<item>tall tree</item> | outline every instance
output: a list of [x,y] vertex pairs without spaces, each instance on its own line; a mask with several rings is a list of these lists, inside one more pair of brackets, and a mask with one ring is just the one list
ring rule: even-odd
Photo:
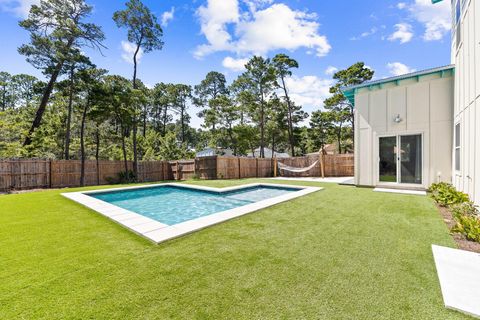
[[72,50],[87,46],[94,47],[99,49],[103,47],[102,42],[105,38],[101,29],[96,25],[85,21],[92,11],[92,7],[88,5],[82,0],[41,0],[39,5],[32,5],[28,18],[20,22],[20,26],[30,32],[30,44],[23,45],[18,49],[19,53],[26,56],[28,62],[41,71],[50,78],[44,90],[42,98],[29,131],[25,137],[24,146],[32,144],[32,134],[41,124],[44,113],[55,84],[65,64],[72,56]]
[[237,143],[237,139],[234,130],[234,123],[239,119],[240,115],[239,110],[230,97],[226,95],[221,95],[214,99],[211,103],[215,106],[219,113],[219,122],[222,127],[226,133],[226,135],[228,138],[228,147],[232,147],[234,155],[237,155],[238,150]]
[[205,79],[198,85],[194,86],[194,92],[195,96],[193,100],[194,104],[203,110],[198,115],[205,120],[204,126],[207,128],[211,127],[214,132],[219,121],[218,111],[215,104],[211,104],[211,102],[221,95],[225,95],[228,93],[225,76],[221,73],[214,71],[212,71],[207,74]]
[[271,60],[275,68],[276,74],[278,78],[277,85],[283,92],[285,101],[287,105],[287,128],[290,147],[292,157],[295,157],[295,149],[294,130],[293,113],[295,112],[294,107],[289,95],[288,90],[286,83],[286,78],[290,77],[292,73],[291,69],[299,67],[298,62],[295,60],[284,54],[278,54]]
[[179,115],[180,137],[181,142],[184,143],[186,142],[186,132],[190,118],[187,112],[188,102],[191,98],[192,94],[192,89],[190,86],[182,84],[170,85],[169,95],[170,93],[172,101],[172,106]]
[[171,104],[171,100],[169,94],[169,85],[164,83],[160,83],[155,85],[152,94],[152,108],[151,112],[154,123],[154,127],[158,133],[160,131],[162,136],[165,136],[167,131],[167,125],[174,119],[170,113]]
[[251,105],[252,109],[252,117],[257,123],[260,129],[260,157],[264,159],[265,155],[264,151],[265,145],[265,128],[266,120],[267,99],[274,89],[276,76],[275,75],[275,69],[272,65],[270,59],[265,59],[259,56],[254,56],[245,66],[247,70],[240,76],[247,85],[247,89],[255,99]]
[[120,76],[105,76],[105,98],[107,99],[106,103],[103,103],[101,107],[107,110],[100,110],[101,113],[110,113],[116,122],[120,127],[120,133],[121,145],[125,169],[125,176],[128,181],[132,178],[129,174],[127,153],[126,144],[126,139],[129,134],[129,128],[132,124],[132,120],[134,119],[135,107],[131,99],[134,91],[130,82],[126,79]]
[[85,163],[86,159],[85,146],[85,127],[88,115],[89,116],[91,107],[104,102],[104,93],[101,81],[102,77],[106,74],[106,70],[98,69],[94,67],[80,71],[78,76],[80,83],[79,87],[83,94],[83,98],[81,110],[80,142],[81,173],[80,178],[80,185],[85,186]]
[[[156,16],[151,13],[150,9],[143,4],[140,0],[131,0],[126,3],[126,9],[115,12],[113,18],[119,28],[128,28],[128,41],[135,45],[135,51],[133,57],[133,62],[134,68],[132,84],[133,84],[133,89],[137,89],[137,61],[140,50],[146,53],[156,50],[161,50],[164,44],[162,40],[163,32],[161,27],[157,20]],[[133,122],[134,175],[137,176],[138,170],[137,139],[137,127],[138,129],[137,119],[135,118]],[[137,115],[136,111],[133,115]]]
[[38,96],[39,88],[42,84],[36,77],[26,74],[13,75],[11,81],[11,85],[13,88],[14,94],[14,98],[13,107],[23,106],[28,108],[33,102],[36,96]]
[[1,111],[5,111],[10,104],[10,94],[9,90],[10,84],[12,80],[12,76],[9,73],[5,72],[0,72],[0,103]]
[[64,83],[60,83],[68,97],[67,111],[67,115],[65,132],[64,155],[64,159],[69,161],[70,157],[71,124],[73,111],[73,104],[75,99],[75,95],[77,94],[79,89],[76,85],[77,79],[77,72],[93,66],[88,57],[87,57],[82,54],[77,49],[72,54],[71,60],[65,62],[65,71],[68,75],[68,79]]
[[311,132],[310,136],[313,141],[313,145],[317,151],[322,151],[325,147],[329,140],[329,137],[333,134],[334,126],[334,114],[330,111],[323,111],[319,110],[314,112],[313,111],[310,121]]
[[325,108],[336,111],[341,119],[346,114],[348,114],[348,121],[351,125],[352,129],[351,136],[352,144],[354,140],[354,106],[344,95],[341,88],[344,87],[361,84],[372,79],[375,72],[369,68],[362,62],[358,62],[344,70],[340,70],[333,75],[333,79],[337,81],[335,85],[330,88],[330,92],[332,96],[324,101]]

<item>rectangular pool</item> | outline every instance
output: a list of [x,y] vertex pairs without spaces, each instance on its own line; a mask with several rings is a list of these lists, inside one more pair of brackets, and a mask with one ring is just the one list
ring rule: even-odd
[[205,216],[243,206],[249,204],[291,193],[300,190],[288,187],[266,186],[257,186],[224,192],[218,192],[180,187],[178,186],[170,185],[168,186],[158,186],[149,188],[97,193],[91,195],[92,197],[139,214],[168,225],[173,225]]
[[253,184],[220,189],[207,187],[170,183],[165,184],[135,187],[121,188],[109,190],[66,193],[62,195],[92,209],[143,236],[157,243],[176,237],[255,211],[317,191],[322,188],[290,186],[271,184]]

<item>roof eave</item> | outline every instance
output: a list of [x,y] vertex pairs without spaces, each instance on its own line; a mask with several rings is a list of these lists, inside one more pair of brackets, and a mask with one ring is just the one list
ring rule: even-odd
[[378,87],[383,85],[387,83],[395,83],[398,85],[400,81],[415,78],[419,79],[420,77],[434,74],[439,73],[443,74],[447,71],[453,70],[456,67],[453,65],[446,66],[440,67],[419,71],[403,75],[392,77],[379,80],[367,82],[358,85],[347,87],[342,87],[341,90],[344,94],[347,99],[354,105],[355,95],[358,89],[365,88]]

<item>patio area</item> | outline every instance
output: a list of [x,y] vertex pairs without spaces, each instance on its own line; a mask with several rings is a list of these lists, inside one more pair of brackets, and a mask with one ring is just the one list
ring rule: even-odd
[[[323,191],[297,198],[158,245],[152,243],[94,212],[60,196],[66,189],[0,196],[0,243],[2,247],[0,293],[0,319],[26,318],[61,319],[65,318],[232,319],[316,318],[320,319],[470,319],[465,315],[445,308],[432,253],[432,244],[449,247],[456,247],[431,198],[412,195],[378,193],[368,189],[302,180],[245,179],[241,180],[187,182],[212,187],[225,187],[253,183],[277,183],[323,187]],[[100,187],[67,190],[70,191],[93,190]]]

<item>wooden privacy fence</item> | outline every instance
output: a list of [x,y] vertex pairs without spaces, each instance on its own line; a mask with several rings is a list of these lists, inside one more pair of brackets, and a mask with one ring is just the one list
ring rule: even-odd
[[[345,177],[354,176],[354,154],[338,154],[336,155],[324,155],[323,157],[325,176],[328,177]],[[292,158],[278,159],[279,162],[291,167],[302,168],[306,168],[318,161],[314,168],[306,172],[292,172],[285,170],[278,170],[279,175],[287,177],[321,177],[320,155],[315,155],[313,156],[298,157]]]
[[[139,162],[137,182],[150,182],[166,180],[185,180],[196,178],[204,180],[223,179],[263,178],[273,176],[275,160],[270,159],[244,158],[213,156],[191,160],[165,161],[151,161]],[[12,160],[0,160],[0,191],[21,190],[26,189],[76,187],[80,186],[81,161],[75,160],[49,160],[35,159],[21,160],[16,159]],[[120,174],[126,170],[124,161],[94,160],[86,160],[85,165],[85,186],[112,184],[117,181]],[[325,176],[353,176],[353,155],[326,155],[325,160]],[[277,160],[289,166],[301,168],[307,167],[317,161],[319,157],[306,157],[279,159]],[[320,177],[320,167],[318,163],[312,170],[302,173],[296,173],[277,171],[278,175],[293,177]],[[128,170],[133,170],[133,162],[127,161]]]

